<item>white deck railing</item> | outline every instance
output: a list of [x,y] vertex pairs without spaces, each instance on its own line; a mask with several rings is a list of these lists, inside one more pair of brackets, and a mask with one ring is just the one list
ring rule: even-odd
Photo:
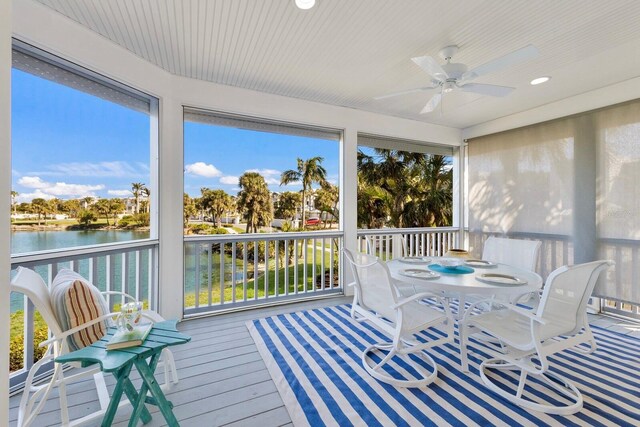
[[[60,269],[69,268],[81,274],[102,291],[120,291],[128,293],[152,309],[157,309],[157,262],[158,242],[154,240],[138,240],[130,242],[106,244],[58,250],[52,250],[12,255],[11,259],[12,271],[20,266],[33,269],[41,275],[48,285]],[[11,373],[10,387],[17,387],[24,381],[27,372],[34,363],[35,310],[31,302],[20,294],[11,294],[11,307],[20,306],[24,326],[23,341],[23,367]],[[107,299],[110,309],[122,302],[122,298],[109,296]],[[48,371],[51,366],[44,366],[42,372]]]
[[265,234],[241,234],[185,236],[184,241],[185,261],[184,284],[184,312],[186,316],[226,311],[239,308],[278,303],[288,300],[342,293],[340,279],[341,253],[343,233],[339,231],[318,231]]
[[362,252],[373,254],[384,260],[388,260],[398,256],[443,256],[449,249],[460,248],[460,235],[459,228],[451,227],[440,227],[436,228],[414,228],[392,229],[358,229],[358,249]]

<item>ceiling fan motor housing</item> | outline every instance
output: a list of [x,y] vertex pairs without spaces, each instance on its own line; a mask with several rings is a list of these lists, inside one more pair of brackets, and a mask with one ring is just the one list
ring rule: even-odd
[[451,79],[455,80],[459,80],[462,76],[467,70],[467,65],[460,63],[447,63],[442,65],[442,69],[446,72],[449,78],[447,80]]

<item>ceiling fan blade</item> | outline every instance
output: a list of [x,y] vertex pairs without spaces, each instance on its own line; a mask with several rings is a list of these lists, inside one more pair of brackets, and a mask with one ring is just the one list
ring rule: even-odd
[[440,65],[433,57],[429,56],[423,56],[421,57],[416,57],[412,58],[412,61],[431,76],[435,79],[439,81],[443,81],[447,79],[448,75]]
[[536,57],[539,53],[538,49],[532,45],[527,46],[500,57],[494,59],[471,70],[463,74],[461,81],[469,80],[497,71],[510,65]]
[[440,102],[442,97],[442,93],[436,93],[427,103],[423,109],[421,110],[420,114],[425,114],[434,111]]
[[492,85],[486,84],[472,83],[468,83],[457,87],[465,92],[470,92],[499,97],[503,97],[511,93],[515,88],[511,87]]
[[375,100],[379,100],[393,97],[408,94],[427,91],[435,88],[437,86],[433,85],[435,86],[428,86],[420,88],[411,89],[384,95],[374,97],[373,99]]

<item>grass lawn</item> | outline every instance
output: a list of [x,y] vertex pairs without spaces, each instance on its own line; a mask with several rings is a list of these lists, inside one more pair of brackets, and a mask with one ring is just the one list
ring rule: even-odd
[[[247,299],[255,299],[257,283],[257,298],[264,298],[265,294],[272,296],[276,296],[276,276],[278,281],[277,294],[281,295],[295,293],[296,289],[300,292],[309,291],[315,288],[315,278],[322,273],[322,258],[324,258],[325,273],[329,271],[331,260],[331,253],[323,249],[321,240],[316,245],[315,272],[314,270],[312,241],[307,246],[307,261],[306,266],[302,262],[304,257],[298,256],[298,265],[289,265],[285,267],[282,264],[283,256],[278,259],[278,270],[275,269],[275,260],[270,256],[268,272],[264,275],[264,266],[260,266],[258,277],[247,280],[246,289]],[[225,266],[224,302],[232,302],[234,293],[237,301],[244,301],[244,284],[242,278],[238,279],[235,285],[231,281],[231,272]],[[212,269],[212,289],[211,304],[220,304],[220,285],[219,254],[214,254]],[[205,272],[201,280],[201,290],[199,294],[199,305],[209,305],[208,282]],[[195,292],[185,293],[185,307],[195,307]],[[236,262],[236,272],[243,273],[243,260],[239,258]],[[207,256],[205,253],[201,258],[201,268],[206,271]],[[248,273],[254,270],[253,263],[248,263],[247,268]],[[333,271],[335,277],[338,272],[335,264]],[[328,278],[325,278],[325,287],[329,286]],[[337,260],[338,256],[334,252],[333,261]],[[328,247],[331,239],[326,239]],[[334,279],[333,283],[335,287],[337,281]],[[286,276],[289,284],[285,283]],[[297,282],[295,279],[297,269]]]

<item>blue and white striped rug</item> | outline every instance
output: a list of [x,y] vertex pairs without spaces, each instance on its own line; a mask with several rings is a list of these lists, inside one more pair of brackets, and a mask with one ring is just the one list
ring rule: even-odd
[[[309,425],[314,426],[385,426],[452,425],[456,426],[519,425],[589,425],[604,426],[619,425],[640,426],[640,340],[593,326],[599,348],[594,354],[588,355],[573,351],[563,352],[552,359],[552,367],[573,381],[583,393],[585,403],[582,411],[572,416],[555,416],[521,409],[489,391],[481,382],[477,370],[483,356],[481,343],[471,343],[470,374],[460,371],[458,342],[428,350],[439,366],[438,380],[425,389],[402,389],[378,382],[367,374],[361,366],[361,352],[368,344],[388,339],[370,324],[354,322],[350,317],[348,304],[259,319],[246,324],[269,370],[295,426]],[[514,383],[518,378],[505,375],[497,379],[504,383]],[[544,400],[546,395],[533,387],[530,392]],[[433,338],[428,334],[422,334],[423,339]],[[434,336],[443,335],[435,331]]]

